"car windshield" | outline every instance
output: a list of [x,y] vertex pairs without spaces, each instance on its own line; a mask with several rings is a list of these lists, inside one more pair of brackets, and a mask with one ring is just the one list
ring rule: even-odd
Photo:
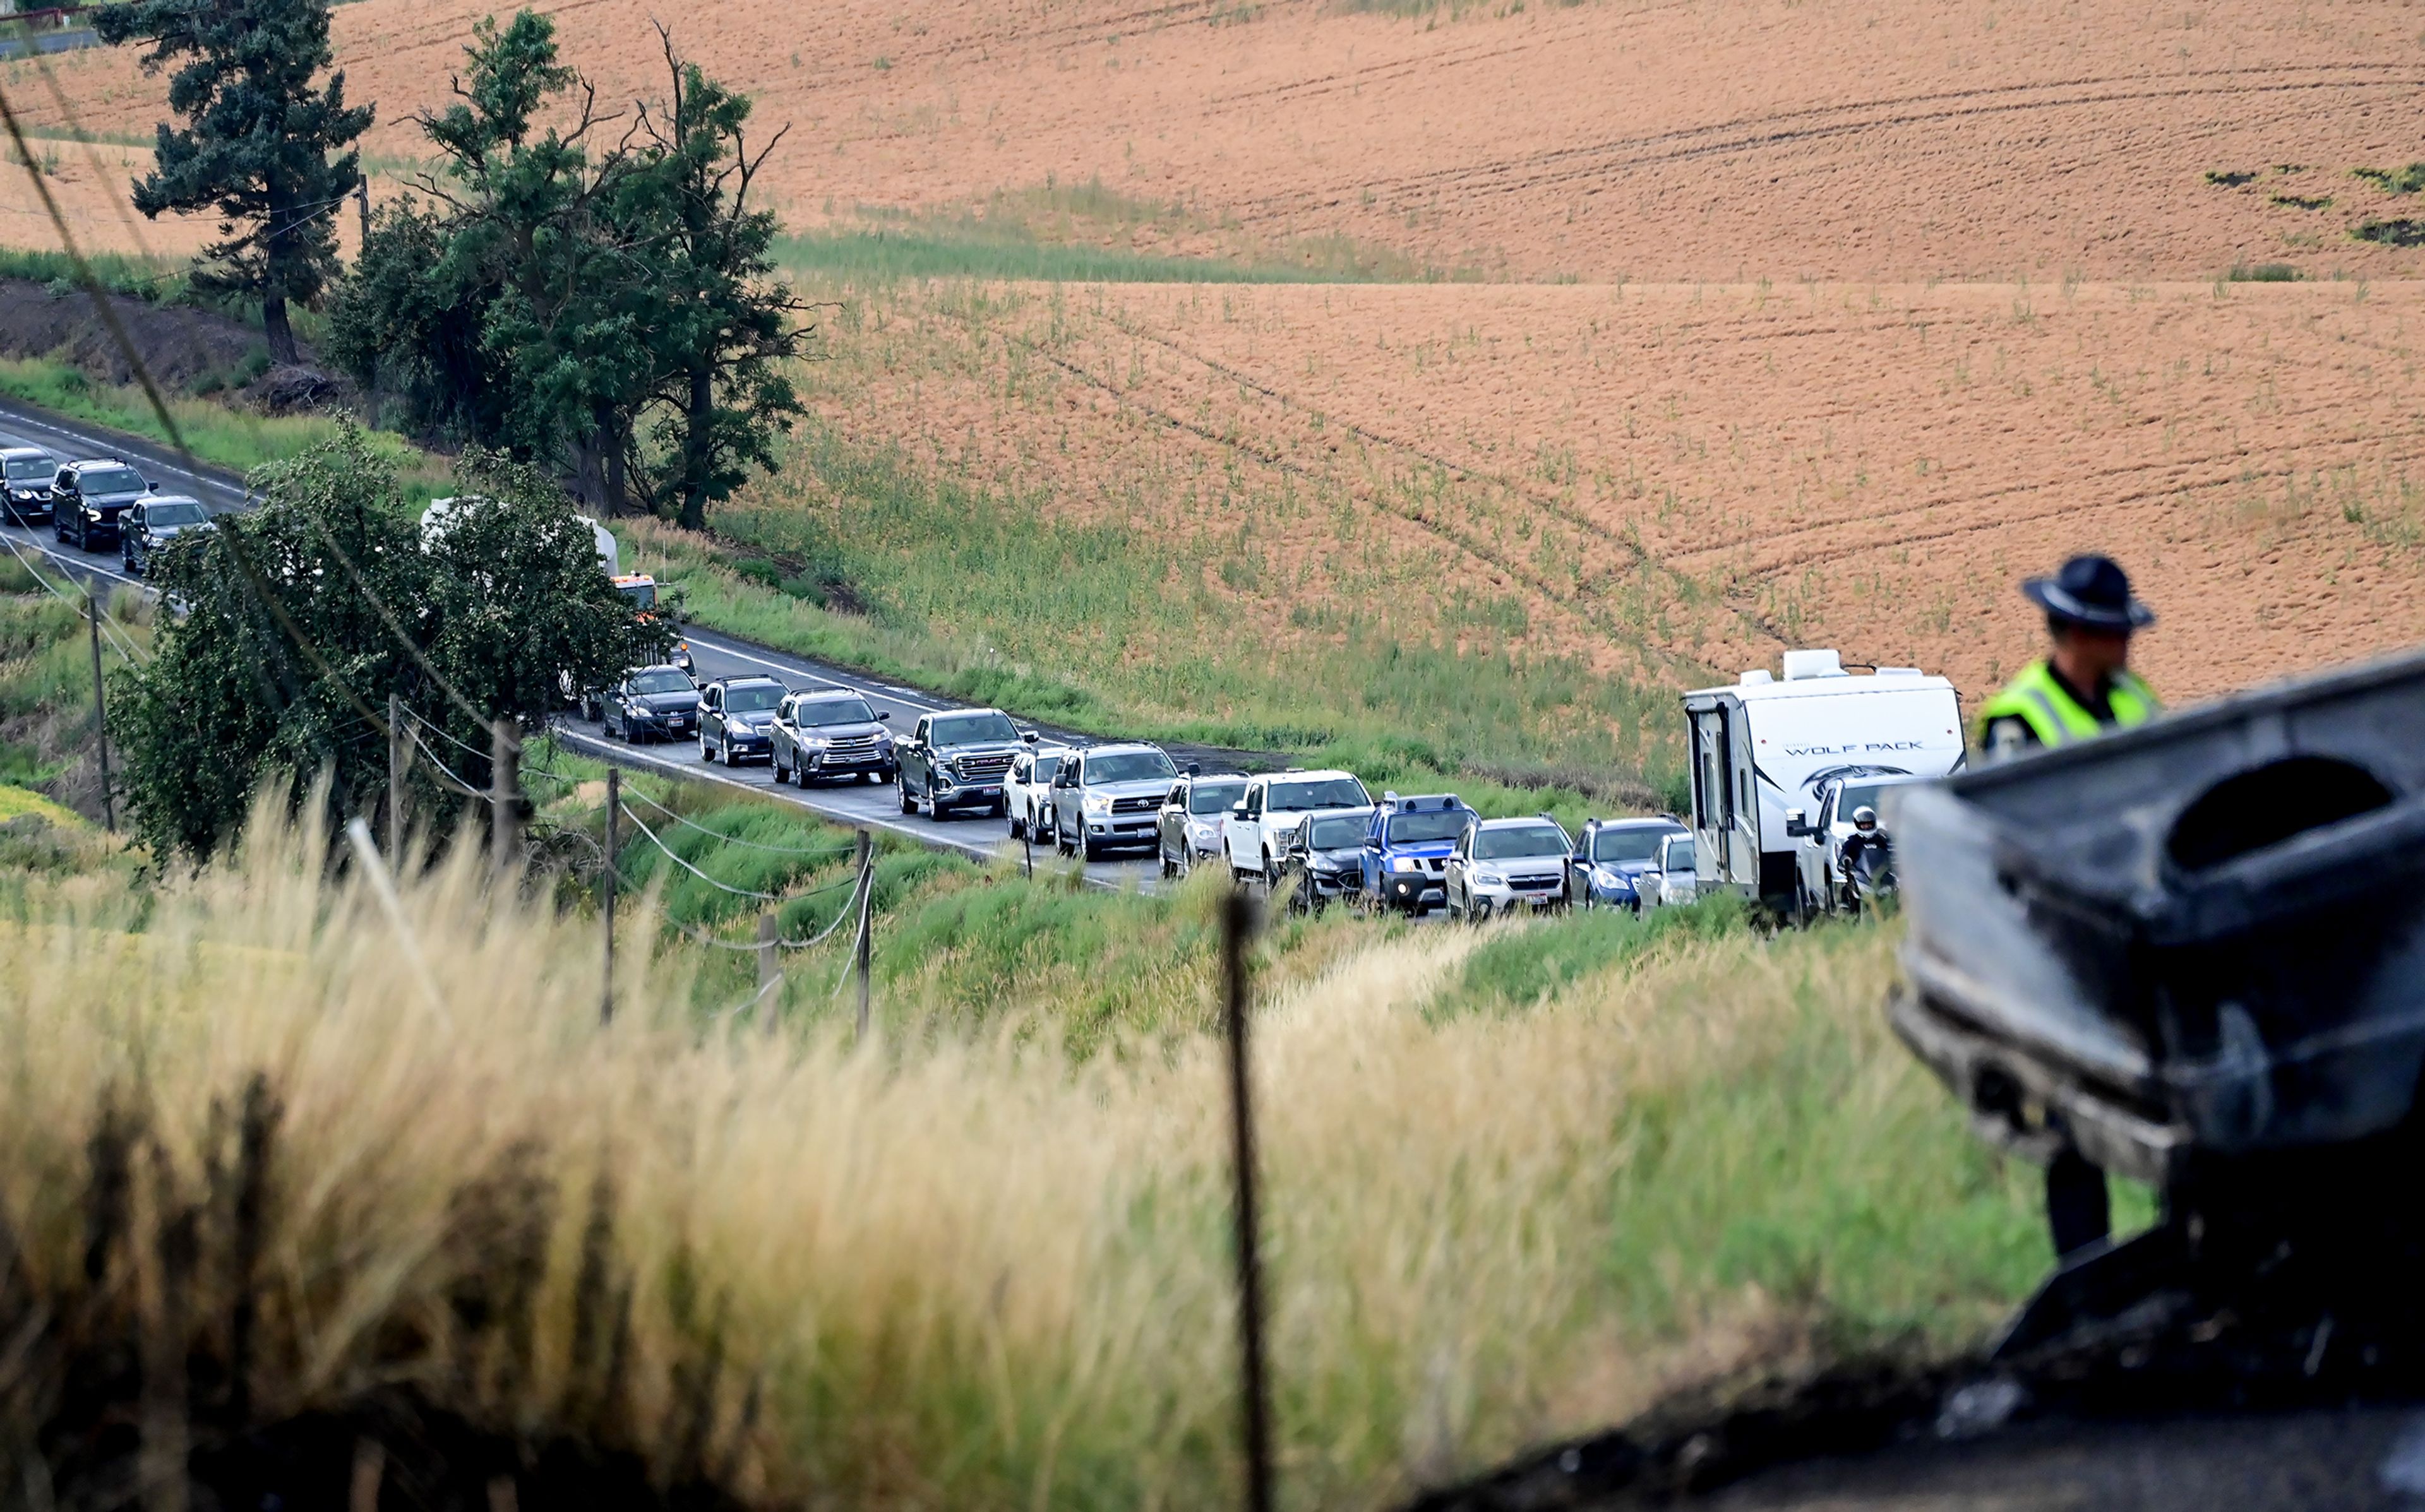
[[10,481],[36,479],[46,479],[53,474],[56,465],[49,457],[37,455],[33,456],[10,457],[6,460],[5,477]]
[[1550,823],[1501,829],[1484,829],[1476,835],[1474,855],[1476,860],[1504,860],[1565,855],[1569,850],[1568,841],[1562,831]]
[[1088,756],[1084,765],[1082,779],[1085,785],[1164,779],[1176,774],[1175,765],[1164,753],[1155,750]]
[[657,600],[656,585],[652,582],[618,584],[619,592],[634,609],[648,609],[653,607]]
[[1359,781],[1352,777],[1326,778],[1272,782],[1267,790],[1266,809],[1273,812],[1301,812],[1328,807],[1355,807],[1367,805],[1371,800]]
[[726,692],[724,708],[728,712],[746,713],[771,710],[780,702],[785,691],[778,684],[753,684],[730,687]]
[[144,481],[132,470],[120,468],[92,470],[79,474],[79,488],[88,495],[100,495],[142,492],[146,487]]
[[1659,842],[1675,832],[1662,828],[1620,828],[1600,830],[1594,836],[1591,860],[1605,864],[1645,862],[1655,858]]
[[1882,793],[1891,788],[1901,784],[1873,782],[1847,784],[1841,790],[1837,810],[1837,818],[1839,822],[1851,824],[1855,809],[1864,806],[1878,809],[1883,819]]
[[1684,838],[1669,846],[1665,852],[1665,869],[1679,873],[1693,871],[1696,866],[1694,841]]
[[689,676],[678,669],[666,668],[644,672],[631,678],[630,685],[632,692],[642,694],[658,694],[693,692],[696,686]]
[[930,726],[930,739],[934,744],[941,746],[989,741],[1015,742],[1020,737],[1007,717],[997,712],[981,713],[935,718]]
[[1310,849],[1320,851],[1353,849],[1359,845],[1368,826],[1366,816],[1355,816],[1317,820],[1310,824],[1308,843]]
[[875,723],[874,711],[862,698],[845,697],[803,701],[796,706],[795,721],[800,726],[813,727]]
[[1448,841],[1453,840],[1461,832],[1470,816],[1469,810],[1450,809],[1396,816],[1388,822],[1387,843],[1397,845]]
[[1188,812],[1197,815],[1226,813],[1243,797],[1246,784],[1241,781],[1199,782],[1191,788],[1188,802]]
[[191,501],[153,501],[145,507],[144,517],[147,524],[154,526],[184,526],[203,523],[210,517],[201,504]]
[[1047,755],[1035,757],[1030,780],[1036,785],[1049,785],[1057,773],[1061,759],[1058,755]]

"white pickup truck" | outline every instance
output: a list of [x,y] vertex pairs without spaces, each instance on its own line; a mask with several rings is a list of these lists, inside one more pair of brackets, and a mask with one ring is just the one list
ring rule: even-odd
[[1232,807],[1224,832],[1228,857],[1234,874],[1269,880],[1275,873],[1278,858],[1287,855],[1291,837],[1309,814],[1320,809],[1370,807],[1372,801],[1362,783],[1352,774],[1341,771],[1293,771],[1252,777],[1244,795]]

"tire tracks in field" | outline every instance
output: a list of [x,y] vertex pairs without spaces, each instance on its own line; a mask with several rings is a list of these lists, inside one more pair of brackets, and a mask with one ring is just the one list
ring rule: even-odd
[[[1940,529],[1802,551],[1778,565],[1746,569],[1746,576],[1762,580],[1854,556],[1945,540],[2111,508],[2124,508],[2184,495],[2270,480],[2291,478],[2313,468],[2279,466],[2261,469],[2245,469],[2230,476],[2176,479],[2094,500],[2019,514],[2005,513],[1989,519],[1949,525]],[[2032,493],[2062,485],[2058,481],[2015,485],[1931,505],[1918,506],[1863,519],[1824,522],[1758,537],[1759,544],[1777,544],[1828,530],[1847,530],[1868,523],[1923,516],[1942,509],[1987,503],[1999,498]],[[2144,474],[2168,464],[2151,462],[2098,470],[2091,478],[2123,477]],[[2425,426],[2331,443],[2353,446],[2363,440],[2425,439]],[[2406,464],[2425,460],[2425,454],[2408,452],[2389,460]],[[1689,556],[1727,549],[1738,543],[1696,549]],[[2224,455],[2196,461],[2228,460]]]
[[[2268,65],[2152,75],[2120,75],[1942,91],[1795,109],[1547,151],[1525,156],[1358,182],[1332,191],[1282,196],[1239,213],[1241,221],[1263,220],[1340,207],[1368,192],[1392,197],[1392,212],[1415,197],[1508,195],[1646,166],[1764,150],[1904,126],[2104,104],[2186,98],[2224,99],[2321,89],[2386,88],[2425,85],[2425,71],[2396,63]],[[2284,74],[2327,75],[2256,83],[2227,82]],[[2021,95],[2055,95],[2046,99],[2014,99]]]
[[[1645,632],[1609,622],[1603,611],[1580,590],[1566,591],[1512,556],[1421,510],[1390,504],[1384,487],[1372,490],[1373,507],[1413,526],[1450,548],[1506,575],[1601,634],[1614,633],[1646,661],[1701,671],[1687,659],[1654,644]],[[1047,363],[1075,382],[1109,396],[1117,406],[1148,418],[1160,425],[1240,454],[1282,474],[1306,481],[1317,488],[1339,482],[1276,449],[1223,433],[1187,417],[1123,391],[1116,383],[1027,336],[998,326],[985,326],[985,329]],[[1213,372],[1224,370],[1173,343],[1147,337]],[[939,310],[936,312],[975,332],[979,323],[956,312]],[[1460,474],[1496,482],[1444,458],[1435,464]],[[1382,444],[1433,460],[1426,454],[1376,437]],[[1107,316],[1106,323],[1125,332],[1126,326]],[[1283,396],[1274,395],[1285,407],[1293,407]],[[1248,388],[1269,392],[1248,379]],[[1740,613],[1739,606],[1725,604],[1730,612]],[[1621,543],[1639,553],[1634,543]]]
[[[1473,483],[1491,485],[1539,507],[1590,538],[1608,541],[1631,557],[1634,568],[1666,579],[1673,585],[1688,581],[1636,539],[1616,534],[1602,521],[1570,506],[1564,500],[1528,480],[1477,469],[1410,442],[1379,432],[1357,422],[1314,411],[1279,390],[1226,363],[1196,352],[1164,336],[1106,313],[1105,322],[1132,339],[1150,342],[1260,395],[1282,410],[1309,415],[1319,413],[1325,424],[1336,422],[1367,445],[1411,456],[1452,476]],[[1723,606],[1759,634],[1782,645],[1789,644],[1785,631],[1754,608],[1722,600]]]

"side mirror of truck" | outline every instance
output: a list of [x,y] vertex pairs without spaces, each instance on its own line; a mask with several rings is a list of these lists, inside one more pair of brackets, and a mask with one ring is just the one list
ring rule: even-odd
[[1024,742],[1032,744],[1038,742],[1040,738],[1038,732],[1032,730],[1028,730],[1020,732],[1020,740]]
[[893,715],[889,711],[878,711],[875,715],[875,719],[880,723],[889,723]]
[[1232,817],[1243,819],[1247,814],[1246,805],[1244,800],[1240,800],[1230,806],[1229,812]]
[[1809,822],[1805,811],[1799,808],[1787,810],[1785,831],[1789,838],[1806,838],[1814,835],[1817,831]]

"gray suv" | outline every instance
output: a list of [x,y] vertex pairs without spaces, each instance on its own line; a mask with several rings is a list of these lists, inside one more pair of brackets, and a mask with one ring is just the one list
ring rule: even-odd
[[1101,851],[1116,848],[1155,848],[1160,844],[1159,815],[1179,771],[1162,749],[1146,743],[1088,747],[1065,759],[1054,778],[1052,794],[1055,844],[1060,852],[1093,861]]
[[911,736],[900,745],[897,758],[899,800],[903,814],[916,814],[923,808],[939,820],[952,810],[980,809],[997,819],[1006,815],[1005,775],[1017,756],[1038,738],[1034,731],[1022,732],[998,708],[931,713],[920,719]]
[[149,494],[152,487],[134,469],[116,459],[74,461],[57,470],[52,486],[52,513],[56,539],[87,551],[119,544],[121,514]]
[[899,773],[893,738],[887,726],[891,712],[874,710],[862,695],[847,689],[834,688],[794,693],[779,706],[770,729],[772,774],[778,784],[793,780],[805,789],[814,778],[837,778],[846,782],[892,780]]

